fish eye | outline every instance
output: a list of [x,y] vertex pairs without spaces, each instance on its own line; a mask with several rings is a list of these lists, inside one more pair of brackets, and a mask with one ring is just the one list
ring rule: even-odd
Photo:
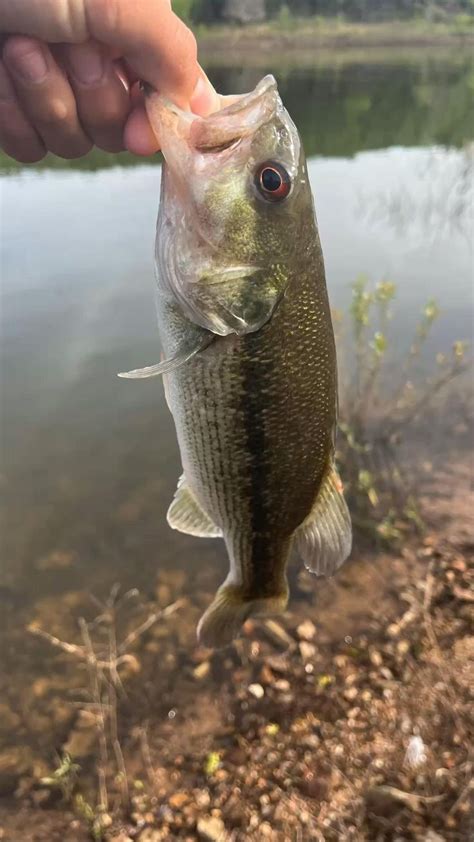
[[277,202],[281,201],[287,197],[291,189],[291,179],[286,169],[280,164],[274,161],[267,161],[260,165],[257,169],[255,173],[254,183],[258,191],[263,198],[270,202]]

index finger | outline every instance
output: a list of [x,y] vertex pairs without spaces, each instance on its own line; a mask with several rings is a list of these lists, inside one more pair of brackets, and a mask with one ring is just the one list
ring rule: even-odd
[[48,42],[80,43],[93,38],[119,51],[127,60],[136,73],[160,91],[169,95],[181,106],[187,106],[198,78],[197,51],[196,41],[191,31],[172,11],[169,0],[56,0],[3,0],[0,11],[0,31],[36,36]]

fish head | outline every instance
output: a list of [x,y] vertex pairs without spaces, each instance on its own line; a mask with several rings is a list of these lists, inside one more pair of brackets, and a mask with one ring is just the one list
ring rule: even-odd
[[282,103],[273,76],[266,76],[251,93],[234,97],[223,97],[223,109],[205,118],[183,111],[156,93],[149,93],[146,99],[148,115],[165,157],[157,232],[157,263],[159,282],[179,303],[185,315],[192,321],[218,335],[251,333],[261,328],[270,318],[288,285],[294,260],[301,246],[300,230],[302,222],[312,211],[312,200],[303,152],[297,130]]

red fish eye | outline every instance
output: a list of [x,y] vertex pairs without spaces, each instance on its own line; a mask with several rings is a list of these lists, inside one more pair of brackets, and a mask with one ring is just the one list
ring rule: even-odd
[[259,192],[267,201],[276,202],[283,200],[288,196],[291,188],[291,180],[289,175],[285,168],[279,163],[272,161],[268,161],[258,167],[255,176],[255,184]]

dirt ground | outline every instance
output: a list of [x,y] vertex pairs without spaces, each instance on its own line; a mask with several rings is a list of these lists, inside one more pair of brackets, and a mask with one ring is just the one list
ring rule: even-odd
[[[197,575],[194,600],[184,599],[180,611],[155,624],[132,645],[122,675],[125,692],[118,705],[119,736],[127,772],[129,795],[111,765],[107,773],[108,809],[102,813],[83,806],[97,798],[97,728],[77,696],[85,677],[66,654],[53,652],[49,677],[31,687],[46,740],[36,739],[35,759],[22,757],[17,748],[0,754],[0,783],[4,796],[0,808],[0,839],[4,842],[63,842],[97,839],[148,842],[173,839],[293,842],[355,840],[442,842],[466,842],[474,837],[472,773],[472,694],[474,683],[472,494],[470,465],[462,464],[439,475],[424,489],[423,506],[428,532],[396,553],[357,554],[334,580],[320,583],[296,568],[292,573],[292,610],[281,621],[248,623],[238,644],[216,653],[195,646],[194,624],[216,585],[214,576]],[[54,770],[50,741],[60,750],[68,750],[81,768],[73,782],[67,804],[58,788],[43,782]],[[155,593],[159,605],[181,597],[185,579],[179,570],[160,574]],[[49,651],[48,643],[34,639],[33,645]]]

